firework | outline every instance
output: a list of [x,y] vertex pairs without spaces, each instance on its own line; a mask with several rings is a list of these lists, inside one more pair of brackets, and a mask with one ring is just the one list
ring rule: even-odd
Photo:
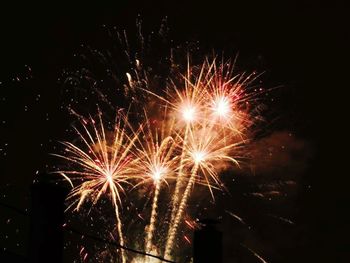
[[201,119],[203,101],[206,96],[206,88],[202,85],[206,82],[202,81],[209,76],[205,75],[206,71],[205,64],[201,69],[198,76],[193,73],[189,64],[189,60],[188,59],[187,71],[187,75],[182,76],[184,83],[184,90],[180,90],[175,84],[173,88],[175,95],[170,94],[170,100],[166,101],[173,110],[174,117],[178,122],[178,126],[185,128],[181,130],[180,129],[179,134],[182,139],[182,147],[179,166],[174,193],[173,193],[171,214],[170,221],[170,226],[168,232],[168,239],[173,231],[174,221],[179,204],[179,200],[180,190],[183,184],[183,173],[184,159],[186,155],[186,147],[188,134]]
[[[138,117],[142,116],[144,121],[136,131],[126,118],[118,118],[114,131],[106,132],[100,116],[97,125],[92,118],[82,123],[83,132],[77,131],[84,148],[68,142],[64,142],[67,154],[58,156],[67,160],[73,165],[75,169],[58,171],[72,183],[77,179],[79,183],[72,191],[69,198],[74,200],[73,204],[78,210],[86,199],[91,199],[94,205],[103,195],[110,196],[115,210],[118,234],[121,246],[125,243],[123,235],[119,209],[121,202],[120,193],[125,192],[126,185],[135,189],[141,185],[151,189],[151,202],[150,215],[145,232],[144,246],[145,252],[159,254],[159,245],[153,242],[159,214],[159,201],[163,187],[171,184],[169,210],[169,226],[165,238],[164,257],[170,260],[177,233],[182,222],[192,191],[196,184],[205,185],[214,199],[213,189],[222,189],[223,185],[219,177],[220,172],[230,166],[238,166],[244,144],[248,141],[247,131],[252,124],[250,101],[257,94],[250,92],[246,89],[257,76],[241,74],[233,75],[233,62],[220,62],[216,58],[205,60],[199,67],[191,66],[188,58],[187,72],[174,80],[170,80],[164,95],[160,95],[148,89],[148,80],[144,79],[145,85],[138,85],[137,73],[127,73],[127,80],[133,91],[141,90],[154,99],[151,103],[147,103],[143,113],[137,112]],[[147,112],[153,111],[150,105],[160,105],[159,116],[149,118]],[[134,258],[134,262],[145,262],[150,257]],[[87,126],[88,122],[92,124],[92,133]],[[125,263],[126,258],[122,249],[122,258]]]
[[249,114],[249,107],[252,99],[257,95],[256,92],[251,92],[247,89],[258,76],[254,73],[249,75],[241,74],[233,75],[233,71],[234,63],[226,62],[222,62],[217,67],[215,59],[212,63],[207,61],[206,64],[213,64],[211,68],[211,77],[208,81],[207,103],[206,107],[208,111],[209,117],[212,121],[213,125],[216,125],[220,129],[229,129],[229,132],[237,133],[244,136],[244,133],[251,123],[251,117]]
[[[132,153],[132,147],[137,138],[137,134],[129,137],[123,124],[120,117],[116,122],[116,125],[113,131],[106,131],[100,113],[97,125],[93,118],[82,121],[82,131],[76,128],[75,129],[83,146],[81,148],[74,144],[69,142],[63,142],[65,149],[65,154],[59,155],[55,155],[70,162],[74,168],[67,170],[61,170],[56,172],[62,174],[74,186],[74,182],[78,182],[71,192],[68,198],[74,200],[70,206],[76,205],[76,210],[79,210],[81,206],[88,198],[92,200],[94,206],[102,196],[106,195],[110,197],[115,213],[117,224],[117,228],[120,245],[124,246],[124,240],[120,216],[119,205],[121,201],[120,193],[124,193],[124,186],[130,184],[130,180],[137,177],[136,174],[135,164],[137,161]],[[123,250],[121,250],[122,262],[126,263],[126,258]],[[89,128],[88,124],[92,125]]]
[[[229,159],[237,164],[236,160],[229,157],[230,152],[229,149],[235,147],[244,141],[243,132],[245,127],[244,122],[248,120],[246,114],[241,105],[245,98],[243,92],[244,82],[242,77],[236,76],[232,76],[232,67],[230,63],[217,65],[216,58],[211,61],[207,60],[201,66],[198,74],[194,74],[191,70],[187,69],[187,76],[184,77],[185,83],[185,88],[182,92],[175,87],[175,96],[171,96],[172,101],[169,103],[177,114],[178,121],[186,124],[182,138],[182,149],[180,161],[180,167],[173,196],[172,209],[170,224],[165,252],[165,257],[169,257],[177,229],[189,196],[189,191],[194,183],[198,169],[204,172],[206,183],[213,197],[211,185],[208,180],[208,175],[212,178],[215,184],[219,184],[216,169],[211,162],[203,162],[202,160],[215,160],[218,162],[224,159]],[[188,183],[180,203],[179,199],[181,186],[183,185],[183,167],[186,166],[186,155],[188,160],[192,160],[194,166],[190,174]],[[210,148],[214,146],[219,147],[216,149]],[[241,134],[240,138],[235,135]]]
[[145,114],[145,125],[140,130],[140,135],[138,138],[135,152],[136,152],[139,161],[137,165],[138,172],[142,177],[141,181],[135,186],[142,184],[149,184],[150,181],[154,188],[154,194],[152,204],[150,220],[147,230],[145,242],[145,248],[146,252],[151,252],[153,244],[152,241],[155,228],[156,219],[157,219],[158,200],[162,184],[168,184],[167,179],[174,178],[174,174],[177,168],[177,158],[174,154],[175,146],[176,146],[175,141],[171,135],[172,133],[172,125],[164,126],[162,121],[160,129],[157,127],[152,129],[151,125],[152,125],[146,113]]
[[198,127],[190,132],[188,138],[185,151],[186,155],[183,161],[186,168],[192,166],[188,181],[174,219],[167,241],[165,251],[165,258],[170,258],[170,255],[179,225],[183,216],[192,190],[196,181],[200,182],[208,187],[213,198],[214,198],[212,187],[221,188],[221,182],[218,176],[218,173],[225,162],[230,162],[238,166],[238,160],[231,156],[238,156],[239,148],[244,142],[244,141],[233,138],[224,137],[219,133],[209,124],[205,124],[201,127]]

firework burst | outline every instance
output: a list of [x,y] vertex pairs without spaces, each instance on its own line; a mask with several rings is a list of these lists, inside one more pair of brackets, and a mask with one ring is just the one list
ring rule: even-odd
[[[117,121],[113,131],[107,131],[104,126],[100,113],[97,124],[93,118],[82,121],[82,131],[76,128],[75,129],[83,146],[81,148],[74,144],[69,142],[63,142],[65,149],[65,153],[57,156],[70,162],[73,168],[69,170],[62,170],[55,172],[64,176],[74,187],[69,196],[68,199],[73,201],[70,207],[75,205],[77,211],[87,199],[91,199],[93,206],[97,203],[101,197],[105,195],[109,196],[115,211],[119,241],[121,246],[125,244],[123,235],[119,204],[121,203],[121,193],[124,193],[124,186],[130,184],[131,179],[137,178],[136,174],[135,164],[137,160],[132,152],[132,148],[137,138],[137,134],[129,137],[120,117]],[[121,252],[122,260],[125,263],[126,259],[123,249]],[[77,182],[76,186],[73,185]]]
[[207,186],[214,200],[213,188],[221,189],[223,185],[218,175],[219,171],[225,166],[225,163],[231,163],[238,166],[240,148],[246,141],[239,139],[231,133],[235,138],[224,136],[216,130],[211,124],[209,119],[209,123],[203,124],[195,129],[190,131],[188,136],[185,150],[186,154],[183,160],[184,170],[188,171],[188,181],[179,204],[177,211],[170,229],[166,244],[165,253],[165,258],[170,258],[171,253],[179,226],[183,217],[191,192],[196,182],[203,185]]
[[[186,153],[186,146],[189,133],[194,129],[196,124],[200,122],[202,118],[203,106],[207,91],[204,79],[208,78],[208,72],[204,64],[200,69],[198,75],[194,73],[190,65],[188,57],[187,71],[186,75],[182,75],[181,78],[183,81],[183,89],[181,89],[173,82],[171,82],[171,92],[168,92],[169,99],[161,98],[166,104],[170,106],[172,115],[175,120],[177,129],[178,137],[182,140],[180,159],[178,172],[177,174],[175,188],[172,199],[172,205],[170,221],[170,226],[168,232],[168,238],[174,230],[173,225],[179,205],[180,190],[184,183],[184,174],[183,170]],[[167,240],[166,250],[165,254],[168,254],[169,246]]]
[[[250,114],[249,102],[257,95],[246,88],[256,79],[255,75],[233,75],[233,64],[229,62],[219,62],[215,58],[212,60],[206,59],[200,68],[199,73],[193,77],[191,71],[187,71],[185,90],[182,93],[175,88],[175,102],[170,103],[177,112],[186,109],[177,118],[186,124],[184,134],[180,131],[182,142],[182,150],[180,166],[174,194],[171,218],[165,249],[165,257],[169,259],[177,231],[187,205],[191,190],[196,182],[207,185],[213,198],[212,186],[222,187],[218,174],[228,161],[238,166],[238,160],[242,151],[242,145],[248,141],[246,131],[252,122]],[[187,184],[180,200],[179,193],[185,177]],[[181,107],[177,105],[191,105],[191,107]]]
[[227,129],[232,130],[229,132],[237,133],[243,135],[252,122],[250,114],[250,105],[253,99],[258,95],[257,92],[248,90],[250,87],[259,76],[254,72],[248,75],[243,73],[234,75],[234,67],[235,63],[231,63],[230,61],[218,63],[213,58],[213,62],[206,60],[207,68],[210,72],[210,77],[207,81],[207,88],[208,88],[206,104],[207,113],[218,129]]
[[[147,227],[145,243],[145,248],[146,252],[151,252],[153,248],[153,242],[152,242],[158,210],[158,200],[162,185],[167,184],[169,179],[175,179],[174,175],[177,169],[178,162],[177,161],[178,157],[173,155],[176,148],[176,142],[172,136],[173,130],[173,125],[164,126],[162,122],[160,123],[161,127],[156,127],[156,119],[152,123],[145,112],[145,125],[141,127],[139,136],[138,137],[135,151],[138,157],[137,169],[139,174],[141,175],[141,179],[135,187],[136,187],[142,184],[151,185],[154,187],[154,194],[152,204],[150,220],[149,224]],[[154,128],[150,127],[153,123]]]

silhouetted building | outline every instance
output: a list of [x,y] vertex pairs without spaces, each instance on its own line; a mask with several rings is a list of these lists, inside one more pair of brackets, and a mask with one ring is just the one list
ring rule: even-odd
[[218,221],[210,220],[203,220],[199,223],[201,223],[202,227],[194,232],[193,249],[193,255],[194,263],[222,263],[222,233],[216,229],[215,225]]
[[13,262],[20,263],[24,262],[22,263],[28,262],[23,256],[19,255],[16,254],[9,251],[1,251],[0,254],[0,262],[3,263],[11,263]]
[[32,185],[31,194],[32,198],[31,215],[31,230],[30,235],[29,254],[30,262],[34,263],[62,263],[63,245],[63,236],[64,208],[64,203],[67,193],[67,189],[55,184],[48,182],[39,182]]

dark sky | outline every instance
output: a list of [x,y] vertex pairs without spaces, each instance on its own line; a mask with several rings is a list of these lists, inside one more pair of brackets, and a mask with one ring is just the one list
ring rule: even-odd
[[[167,16],[170,29],[170,38],[177,42],[198,41],[203,49],[223,50],[234,53],[239,52],[240,65],[265,71],[265,84],[270,87],[284,86],[276,92],[277,102],[270,107],[275,107],[272,115],[280,118],[272,125],[274,130],[291,132],[303,144],[307,144],[311,153],[303,170],[298,176],[298,189],[289,213],[296,223],[295,230],[271,229],[276,234],[294,233],[288,248],[274,253],[273,241],[265,250],[272,262],[343,262],[349,255],[349,242],[345,243],[349,222],[348,218],[341,216],[339,211],[347,209],[349,200],[347,187],[349,180],[342,168],[344,163],[339,156],[343,154],[332,145],[344,145],[348,138],[337,132],[339,127],[347,124],[339,112],[344,112],[342,99],[346,96],[347,82],[343,82],[347,65],[344,61],[349,38],[345,4],[335,1],[320,3],[316,1],[287,1],[256,1],[213,1],[208,3],[193,1],[146,1],[139,3],[132,1],[114,1],[121,3],[113,5],[82,5],[76,6],[60,3],[44,6],[38,4],[16,5],[2,9],[1,21],[0,124],[0,149],[1,175],[0,184],[1,204],[5,204],[24,210],[28,208],[29,186],[37,171],[45,168],[48,153],[55,141],[60,139],[69,125],[60,107],[62,91],[57,81],[61,71],[72,63],[74,54],[81,44],[103,47],[104,35],[102,25],[124,29],[132,34],[135,30],[135,19],[140,13],[146,32],[158,27],[163,17]],[[1,246],[7,246],[15,252],[25,254],[26,247],[17,248],[16,234],[28,221],[8,208],[0,207]],[[19,235],[19,244],[25,234]],[[280,174],[291,172],[281,169]],[[259,229],[264,224],[255,223]],[[9,234],[11,242],[4,236]]]

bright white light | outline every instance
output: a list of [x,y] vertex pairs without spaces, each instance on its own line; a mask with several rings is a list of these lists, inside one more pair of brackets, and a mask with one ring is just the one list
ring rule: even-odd
[[160,166],[161,167],[155,167],[154,171],[152,171],[152,177],[154,181],[158,181],[162,178],[166,171],[166,169],[165,168]]
[[215,114],[221,117],[227,117],[230,111],[230,105],[229,100],[225,97],[218,97],[213,103],[213,110]]
[[111,172],[107,172],[106,175],[106,176],[108,183],[112,185],[113,183],[113,174]]
[[197,164],[201,162],[205,159],[206,153],[201,151],[198,151],[193,154],[193,158],[194,160]]
[[182,111],[182,115],[184,119],[186,122],[190,122],[194,120],[195,116],[195,108],[190,106],[186,106],[184,107],[183,107]]

